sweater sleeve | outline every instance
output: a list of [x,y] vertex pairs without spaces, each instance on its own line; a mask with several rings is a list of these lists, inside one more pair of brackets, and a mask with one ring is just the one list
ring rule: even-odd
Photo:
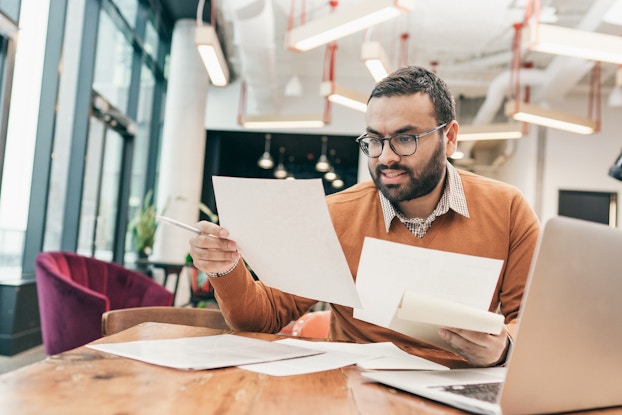
[[210,282],[214,288],[216,299],[221,310],[230,327],[237,330],[258,332],[275,333],[279,331],[290,322],[298,318],[312,307],[318,301],[286,293],[266,286],[262,282],[254,280],[251,274],[241,260],[237,267],[228,275],[216,278],[210,277]]

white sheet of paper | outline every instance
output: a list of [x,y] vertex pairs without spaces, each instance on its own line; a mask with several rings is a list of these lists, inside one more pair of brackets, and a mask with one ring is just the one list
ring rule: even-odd
[[331,342],[313,342],[304,340],[287,338],[276,342],[283,344],[305,348],[311,348],[323,351],[324,353],[316,355],[292,359],[240,366],[243,369],[274,376],[286,376],[317,372],[327,370],[331,370],[350,365],[356,364],[363,368],[378,369],[394,369],[447,370],[448,368],[430,361],[410,355],[389,342],[364,344]]
[[221,334],[223,335],[170,339],[137,341],[116,343],[87,345],[87,347],[104,352],[156,365],[180,369],[197,370],[235,366],[246,364],[293,358],[323,353],[319,350],[306,348],[229,334]]
[[451,350],[438,335],[439,326],[400,319],[397,314],[401,299],[406,290],[413,290],[421,294],[427,294],[443,300],[451,301],[481,310],[488,310],[503,263],[499,260],[421,248],[366,237],[364,244],[358,270],[356,285],[364,308],[354,310],[354,317],[364,321],[383,326],[432,344]]
[[397,315],[399,319],[430,324],[440,326],[470,330],[493,334],[499,334],[504,324],[504,316],[500,314],[476,308],[462,304],[407,289],[404,294]]
[[286,180],[212,177],[220,224],[230,232],[230,238],[236,242],[243,257],[264,284],[291,294],[352,307],[362,307],[351,273],[331,221],[325,199],[325,195],[321,179]]

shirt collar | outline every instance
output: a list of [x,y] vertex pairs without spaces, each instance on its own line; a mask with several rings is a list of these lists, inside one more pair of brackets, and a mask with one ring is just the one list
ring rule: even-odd
[[[470,217],[460,175],[451,163],[447,162],[447,173],[444,190],[439,204],[444,200],[448,202],[449,208],[459,214],[467,218]],[[398,216],[396,209],[390,201],[379,191],[379,195],[385,223],[385,228],[387,233],[389,232],[390,226],[394,218]]]

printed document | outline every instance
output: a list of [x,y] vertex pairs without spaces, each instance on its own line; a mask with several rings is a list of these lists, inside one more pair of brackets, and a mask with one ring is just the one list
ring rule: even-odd
[[449,368],[431,361],[412,355],[400,349],[392,343],[388,342],[359,344],[355,343],[329,342],[318,342],[289,338],[277,341],[277,343],[319,350],[325,353],[305,357],[240,366],[243,369],[273,376],[286,376],[303,374],[335,369],[349,365],[356,364],[363,369],[388,369],[411,370],[449,370]]
[[[356,283],[363,307],[354,311],[355,318],[391,329],[445,349],[452,350],[437,334],[440,327],[459,327],[488,332],[500,331],[504,318],[488,311],[503,263],[499,260],[415,247],[366,237],[361,255]],[[417,303],[426,309],[417,317]],[[439,306],[443,311],[444,315],[439,313]],[[474,311],[463,314],[466,309]]]
[[361,303],[345,257],[330,218],[321,179],[286,180],[212,177],[220,224],[230,232],[230,239],[236,241],[242,256],[264,284],[288,293],[331,303],[360,308]]
[[91,344],[86,347],[104,352],[156,365],[180,369],[194,370],[211,369],[300,357],[323,353],[322,351],[246,337],[228,334],[221,335],[170,339],[147,340],[105,344]]

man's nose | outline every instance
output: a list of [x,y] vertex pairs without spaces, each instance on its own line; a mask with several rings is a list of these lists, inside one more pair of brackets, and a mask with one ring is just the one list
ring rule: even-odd
[[390,145],[387,139],[383,144],[382,150],[378,160],[381,164],[388,165],[394,164],[400,160],[400,156],[394,152]]

